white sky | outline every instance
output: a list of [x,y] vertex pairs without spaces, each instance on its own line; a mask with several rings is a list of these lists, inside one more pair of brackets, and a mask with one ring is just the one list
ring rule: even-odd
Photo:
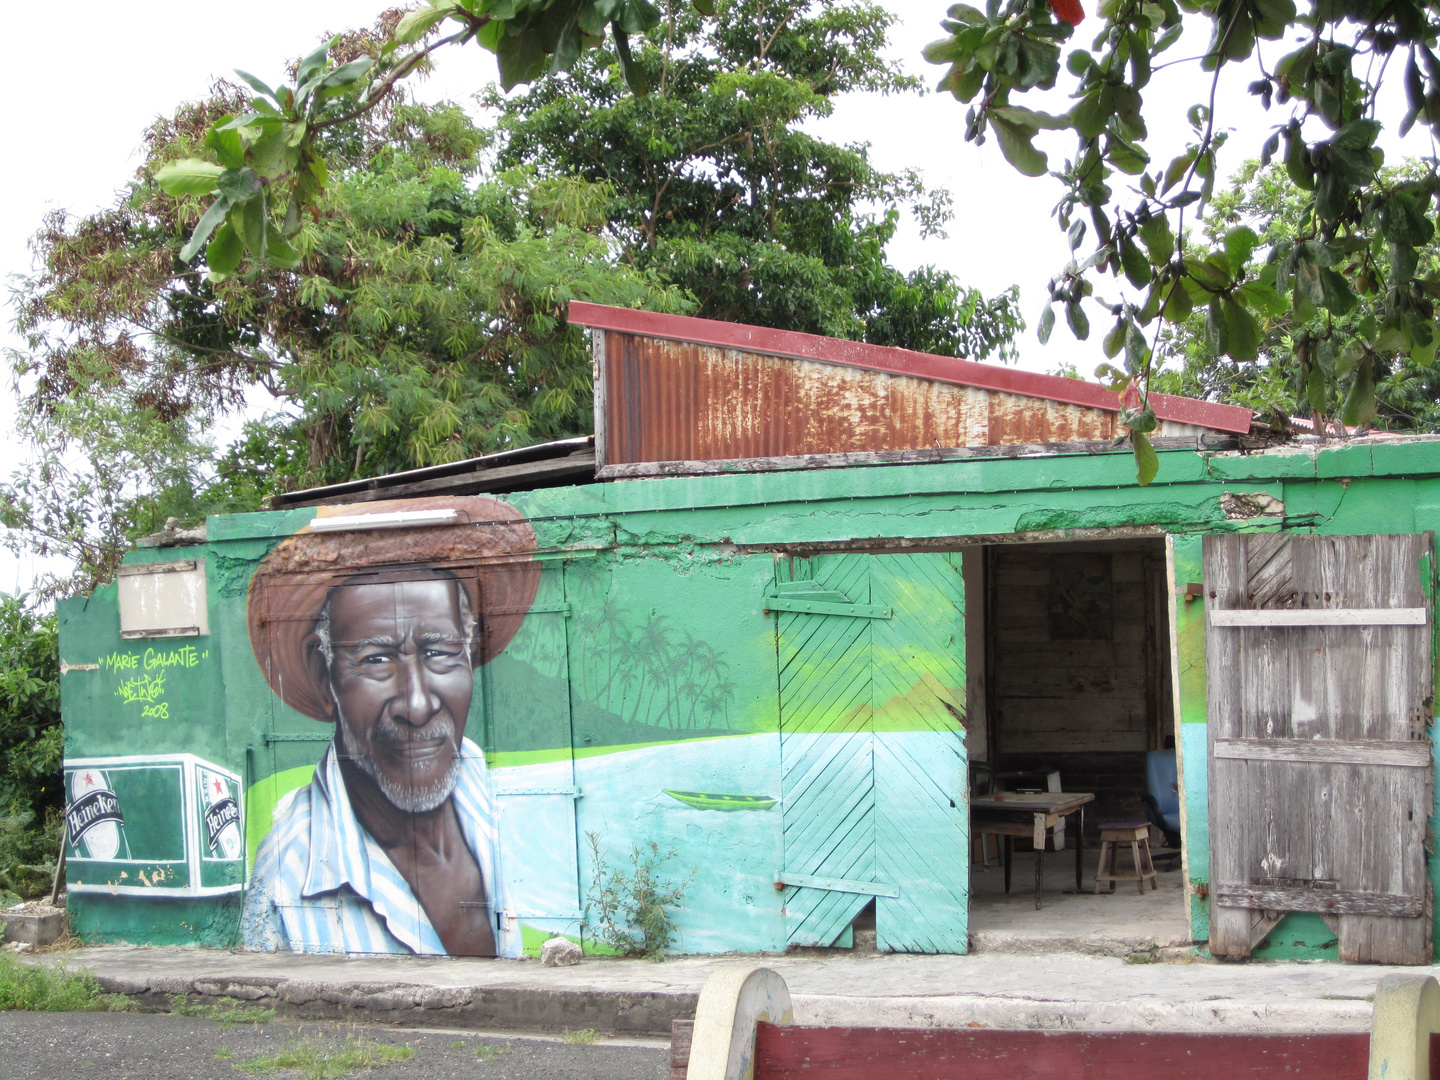
[[[8,279],[32,270],[27,243],[47,211],[60,207],[80,216],[108,204],[138,165],[142,129],[182,101],[202,97],[213,81],[239,66],[272,83],[280,77],[287,59],[311,47],[321,34],[369,23],[385,5],[361,0],[251,0],[242,9],[177,0],[74,0],[66,7],[63,43],[54,39],[54,9],[33,4],[8,8],[7,37],[13,44],[2,75],[8,111],[10,153],[0,181],[0,274]],[[846,100],[817,130],[834,141],[870,141],[873,160],[882,168],[918,167],[930,185],[950,188],[957,213],[947,239],[922,240],[911,226],[891,245],[891,260],[902,270],[933,263],[989,294],[1018,283],[1028,328],[1021,338],[1021,365],[1040,371],[1071,361],[1087,376],[1102,358],[1098,343],[1108,323],[1093,312],[1090,342],[1075,343],[1061,322],[1048,347],[1039,346],[1033,331],[1045,298],[1045,284],[1067,261],[1066,243],[1049,215],[1062,189],[1053,178],[1022,178],[1005,163],[992,139],[981,149],[963,141],[965,106],[946,95],[928,93],[921,97]],[[923,44],[939,36],[946,0],[884,0],[903,19],[893,34],[895,54],[932,86],[941,72],[921,60]],[[442,59],[423,96],[464,100],[495,74],[493,57],[471,46]],[[1156,105],[1176,104],[1173,121],[1183,125],[1183,108],[1207,95],[1208,85],[1191,64],[1158,75],[1144,96],[1156,121],[1162,116]],[[1222,99],[1221,120],[1251,119],[1232,141],[1231,166],[1258,152],[1267,119],[1244,93],[1245,77],[1230,76],[1234,90]],[[25,452],[11,436],[14,395],[6,385],[0,395],[0,462],[14,462]],[[0,589],[26,588],[35,574],[35,566],[0,552]],[[1162,165],[1182,147],[1189,129],[1153,131],[1147,148]],[[1204,30],[1188,33],[1169,55],[1194,56],[1205,45]],[[1073,136],[1063,131],[1052,136],[1051,167],[1058,165]],[[2,344],[17,347],[7,291]],[[1099,23],[1087,20],[1076,39],[1086,40]],[[1113,285],[1099,289],[1109,299],[1119,299],[1120,288]],[[1265,44],[1267,59],[1281,55],[1278,43]],[[1056,113],[1068,107],[1062,98],[1048,104]]]

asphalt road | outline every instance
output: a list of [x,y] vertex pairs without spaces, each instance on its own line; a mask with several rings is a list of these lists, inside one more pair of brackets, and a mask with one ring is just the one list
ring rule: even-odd
[[[256,1074],[238,1067],[300,1043],[338,1050],[349,1040],[414,1047],[415,1054],[407,1060],[349,1073],[356,1080],[663,1080],[668,1076],[668,1048],[660,1043],[616,1045],[603,1037],[592,1046],[546,1040],[416,1031],[377,1025],[275,1022],[226,1026],[218,1021],[157,1014],[0,1012],[0,1075],[7,1080],[240,1080]],[[302,1077],[299,1069],[262,1073],[280,1080]]]

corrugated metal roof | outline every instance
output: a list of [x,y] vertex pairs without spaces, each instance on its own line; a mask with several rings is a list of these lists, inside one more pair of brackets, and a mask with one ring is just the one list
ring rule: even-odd
[[465,495],[529,490],[562,484],[584,483],[594,480],[595,458],[593,435],[537,444],[451,463],[274,495],[270,498],[269,508],[275,510],[304,506],[333,505],[433,495]]
[[[570,303],[569,319],[572,323],[641,337],[717,347],[747,353],[849,367],[1075,405],[1119,413],[1119,395],[1097,383],[903,349],[741,324],[575,302]],[[1217,431],[1244,434],[1250,430],[1251,414],[1248,409],[1170,395],[1153,394],[1150,401],[1160,419]]]
[[[595,398],[598,475],[602,478],[634,475],[637,466],[669,462],[738,464],[820,455],[885,454],[903,451],[1090,443],[1100,446],[1123,434],[1120,396],[1098,384],[904,350],[750,326],[572,302],[570,321],[592,327],[597,377]],[[1168,438],[1249,433],[1249,410],[1157,394],[1150,397],[1160,421],[1155,437]]]

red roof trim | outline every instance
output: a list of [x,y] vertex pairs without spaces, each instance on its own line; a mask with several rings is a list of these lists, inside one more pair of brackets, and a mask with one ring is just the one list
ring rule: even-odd
[[[961,359],[771,328],[571,301],[568,318],[571,323],[613,331],[867,369],[1119,412],[1119,396],[1100,384]],[[1242,435],[1250,430],[1251,413],[1248,409],[1155,392],[1149,398],[1158,418]]]

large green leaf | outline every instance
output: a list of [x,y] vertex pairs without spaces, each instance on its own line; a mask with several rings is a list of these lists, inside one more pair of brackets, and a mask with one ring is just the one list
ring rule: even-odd
[[1258,357],[1259,331],[1257,322],[1253,314],[1230,297],[1225,297],[1222,302],[1223,314],[1226,332],[1226,352],[1233,358],[1240,361],[1253,361]]
[[991,128],[994,132],[1002,152],[1013,167],[1026,176],[1041,176],[1047,172],[1047,156],[1032,145],[1033,132],[993,115],[989,118]]
[[1129,237],[1120,234],[1117,239],[1122,267],[1129,282],[1137,289],[1142,288],[1151,281],[1153,274],[1149,260],[1139,246]]
[[1159,465],[1158,456],[1146,434],[1132,431],[1131,436],[1137,467],[1137,482],[1139,486],[1146,486],[1154,480],[1158,473]]
[[1175,253],[1175,242],[1168,218],[1164,213],[1153,215],[1139,226],[1139,234],[1152,262],[1157,266],[1166,266]]
[[240,264],[244,251],[244,245],[239,236],[229,224],[225,223],[217,229],[214,238],[206,247],[206,264],[211,280],[220,280],[234,272]]
[[190,238],[180,252],[180,259],[185,262],[191,261],[205,246],[211,234],[224,220],[230,209],[229,201],[219,196],[204,213],[194,229]]
[[1037,328],[1037,337],[1042,344],[1047,343],[1052,333],[1056,320],[1053,303],[1047,302],[1038,321]]
[[1378,410],[1374,381],[1373,362],[1370,356],[1366,355],[1357,366],[1355,377],[1346,396],[1342,409],[1341,418],[1344,424],[1351,427],[1370,424],[1374,420]]
[[182,159],[164,165],[154,173],[155,180],[166,193],[172,195],[208,195],[216,190],[218,179],[224,171],[222,166],[196,159]]
[[413,10],[407,13],[396,26],[394,33],[395,40],[401,44],[412,44],[419,41],[437,24],[445,18],[456,6],[454,0],[431,0],[430,5]]

